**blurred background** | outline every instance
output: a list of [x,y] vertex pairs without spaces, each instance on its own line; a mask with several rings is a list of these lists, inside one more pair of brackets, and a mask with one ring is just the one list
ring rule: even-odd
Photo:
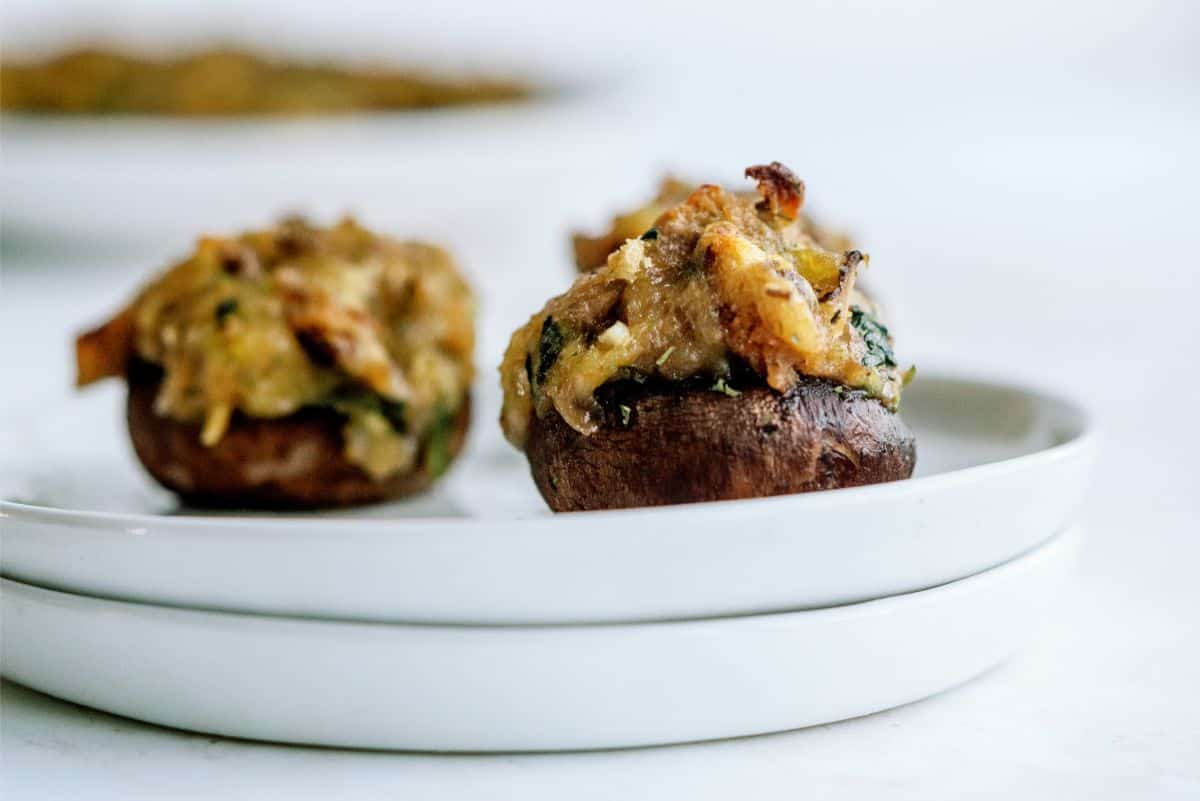
[[[449,245],[482,292],[481,391],[494,402],[492,371],[512,329],[570,281],[569,234],[603,229],[613,213],[646,200],[664,174],[740,185],[744,166],[780,159],[808,182],[808,208],[825,224],[848,231],[873,258],[867,281],[884,300],[903,356],[923,369],[952,369],[1028,381],[1077,394],[1110,421],[1116,447],[1179,447],[1173,420],[1133,411],[1197,386],[1189,367],[1197,344],[1194,188],[1200,175],[1200,12],[1188,0],[1137,2],[824,2],[654,3],[617,0],[591,4],[450,0],[433,4],[346,0],[336,4],[251,0],[202,2],[9,0],[4,4],[0,54],[10,64],[97,44],[165,58],[213,46],[235,47],[285,61],[412,67],[446,75],[515,78],[539,90],[528,100],[493,105],[335,115],[202,117],[5,114],[0,120],[0,315],[8,383],[3,409],[22,409],[69,392],[71,335],[111,313],[153,271],[186,253],[197,235],[262,226],[283,213],[302,211],[325,221],[353,212],[380,229]],[[1109,483],[1138,481],[1110,462]],[[1186,478],[1167,471],[1149,491]]]
[[[1187,728],[1193,708],[1146,694],[1157,684],[1194,679],[1200,659],[1174,650],[1196,636],[1194,585],[1197,428],[1184,415],[1200,397],[1196,199],[1200,174],[1200,13],[1194,0],[943,2],[605,2],[593,3],[341,0],[337,4],[249,0],[206,2],[5,0],[0,40],[4,60],[33,57],[82,43],[108,43],[166,55],[213,44],[233,44],[278,57],[514,76],[552,90],[528,102],[496,106],[290,119],[62,118],[5,114],[0,120],[0,356],[4,368],[0,411],[12,421],[70,395],[72,335],[114,311],[149,273],[185,253],[198,233],[261,226],[283,212],[306,211],[325,221],[348,211],[391,233],[440,241],[455,252],[481,291],[480,420],[497,413],[494,367],[512,329],[570,281],[569,233],[601,230],[613,213],[649,197],[662,174],[737,184],[746,165],[781,160],[807,181],[807,207],[826,224],[849,231],[873,258],[867,280],[885,300],[901,357],[925,371],[956,371],[1032,384],[1075,396],[1092,409],[1107,433],[1106,449],[1087,514],[1089,540],[1077,621],[1046,660],[1016,668],[1067,686],[1077,675],[1091,676],[1086,697],[1065,692],[1039,706],[1039,713],[1088,721],[1076,731],[1060,727],[1023,745],[1030,765],[1052,750],[1074,759],[1102,746],[1085,729],[1110,726],[1128,740]],[[1158,767],[1182,765],[1196,743],[1175,742]],[[1115,750],[1106,755],[1117,772],[1145,770]],[[1004,691],[975,701],[1005,707]]]
[[[514,78],[538,89],[532,99],[496,105],[332,115],[202,117],[5,114],[0,119],[0,354],[9,375],[1,409],[14,414],[70,392],[72,335],[111,313],[152,272],[186,253],[198,235],[264,225],[283,213],[302,211],[327,222],[347,212],[394,234],[438,241],[455,251],[482,294],[480,393],[495,404],[494,369],[511,330],[570,281],[569,234],[602,230],[612,215],[646,200],[664,174],[739,185],[744,166],[778,159],[808,183],[807,207],[822,223],[848,231],[873,258],[867,280],[886,304],[901,355],[923,370],[954,370],[1024,381],[1077,395],[1108,423],[1115,449],[1174,450],[1194,429],[1148,411],[1157,398],[1198,394],[1190,366],[1200,333],[1195,315],[1197,226],[1192,195],[1200,175],[1200,15],[1192,2],[833,2],[654,3],[619,0],[590,4],[453,0],[431,4],[352,0],[329,4],[253,0],[201,2],[8,0],[3,8],[0,54],[10,64],[97,44],[166,58],[212,46],[236,47],[284,61],[412,67],[445,75]],[[1195,478],[1172,471],[1131,471],[1110,458],[1100,487],[1136,487],[1168,504],[1192,503],[1181,490]]]
[[[827,223],[850,231],[874,259],[870,281],[888,299],[905,351],[940,359],[943,347],[969,341],[979,366],[1074,381],[1093,374],[1113,338],[1136,338],[1109,316],[1125,312],[1126,280],[1151,274],[1164,287],[1196,286],[1183,246],[1194,228],[1187,199],[1196,173],[1200,16],[1192,2],[853,2],[648,3],[619,0],[593,4],[445,2],[426,4],[347,0],[336,5],[289,2],[41,2],[10,0],[4,6],[0,46],[7,60],[34,57],[89,42],[166,55],[216,44],[240,46],[269,56],[357,64],[381,63],[518,77],[555,90],[546,100],[488,108],[263,122],[259,120],[4,119],[0,157],[6,298],[83,256],[97,284],[86,307],[72,309],[76,325],[99,318],[149,270],[184,252],[200,232],[250,227],[297,209],[326,219],[350,211],[399,234],[437,239],[454,248],[494,300],[485,364],[510,329],[568,277],[567,233],[602,227],[613,212],[646,198],[663,173],[735,183],[746,164],[782,159],[808,182],[809,208]],[[1007,345],[1013,325],[1042,326],[1039,364]],[[1197,330],[1185,315],[1157,321],[1178,339]],[[24,273],[53,250],[56,267]],[[1059,346],[1071,359],[1052,359],[1045,349]],[[61,347],[48,362],[66,368]]]
[[[1109,424],[1113,448],[1175,449],[1194,429],[1147,411],[1158,398],[1197,393],[1190,365],[1197,345],[1194,188],[1200,175],[1200,15],[1192,2],[831,2],[648,3],[618,0],[592,4],[451,1],[428,4],[344,0],[336,5],[258,0],[203,2],[7,0],[0,49],[7,62],[35,59],[87,43],[165,57],[213,46],[240,47],[276,59],[420,68],[448,75],[516,78],[540,90],[529,100],[494,105],[335,115],[203,117],[4,114],[0,122],[0,311],[9,414],[70,392],[72,334],[108,315],[153,271],[186,253],[197,235],[264,225],[283,213],[302,211],[325,221],[349,212],[388,232],[440,242],[453,249],[482,293],[481,392],[494,403],[493,369],[512,329],[570,281],[569,236],[573,230],[601,231],[613,213],[646,200],[664,174],[739,184],[744,166],[778,159],[808,182],[808,207],[823,223],[849,232],[872,257],[868,281],[886,303],[902,355],[923,369],[955,370],[1025,381],[1079,395]],[[1193,503],[1179,490],[1195,476],[1129,471],[1110,459],[1100,487],[1141,488],[1168,503]]]

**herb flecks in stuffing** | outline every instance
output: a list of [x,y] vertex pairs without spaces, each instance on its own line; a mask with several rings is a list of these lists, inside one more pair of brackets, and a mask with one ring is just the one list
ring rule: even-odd
[[725,395],[729,397],[736,398],[742,394],[741,391],[735,389],[728,384],[725,378],[717,378],[711,386],[711,390]]
[[538,346],[538,353],[535,386],[544,382],[548,372],[554,365],[562,351],[566,338],[563,328],[552,317],[548,316],[542,325]]
[[215,315],[216,319],[219,323],[223,323],[226,319],[238,310],[239,304],[236,298],[224,298],[219,302],[215,308]]
[[857,306],[852,306],[851,311],[851,325],[860,333],[866,346],[866,353],[861,362],[868,367],[895,367],[897,363],[892,350],[890,334],[886,326],[879,322],[870,314]]
[[425,448],[424,469],[430,477],[435,478],[439,476],[446,470],[450,463],[451,443],[455,426],[455,413],[447,408],[440,408],[430,429],[427,438]]

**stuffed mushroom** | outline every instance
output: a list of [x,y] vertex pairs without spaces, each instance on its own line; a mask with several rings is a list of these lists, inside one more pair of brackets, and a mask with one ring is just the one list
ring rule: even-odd
[[203,237],[193,253],[148,284],[121,314],[77,340],[77,384],[82,386],[107,377],[123,377],[128,385],[127,420],[135,452],[151,476],[192,503],[221,506],[304,507],[339,506],[390,499],[426,488],[444,471],[462,446],[469,421],[474,339],[474,296],[449,255],[438,247],[376,235],[350,219],[325,229],[301,219],[288,219],[271,228],[230,237]]
[[705,184],[659,213],[637,237],[626,240],[599,266],[581,274],[567,292],[551,300],[513,335],[500,370],[504,401],[500,422],[509,441],[527,454],[535,483],[552,510],[567,511],[733,499],[870,484],[909,477],[915,464],[915,439],[897,414],[903,386],[912,373],[901,369],[877,307],[854,284],[869,259],[858,250],[829,250],[816,240],[800,214],[805,187],[784,165],[773,163],[746,170],[757,183],[758,200]]

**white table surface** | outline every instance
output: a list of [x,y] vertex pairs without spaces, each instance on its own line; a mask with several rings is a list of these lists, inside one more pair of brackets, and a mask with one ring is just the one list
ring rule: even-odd
[[[1200,525],[1197,429],[1188,416],[1200,401],[1196,188],[1200,183],[1200,111],[1194,81],[1085,76],[1076,79],[951,81],[945,93],[936,84],[876,86],[873,94],[833,93],[820,100],[830,119],[859,122],[822,133],[808,130],[800,147],[783,132],[715,124],[689,145],[662,148],[664,164],[709,165],[730,173],[752,160],[782,156],[808,177],[813,205],[853,226],[874,256],[872,278],[890,300],[902,353],[922,364],[946,365],[1030,381],[1088,399],[1107,432],[1106,448],[1084,518],[1087,540],[1078,584],[1053,611],[1054,633],[979,680],[924,702],[841,724],[742,740],[651,749],[555,755],[454,756],[353,752],[257,744],[170,731],[94,712],[5,683],[0,698],[0,784],[5,799],[323,798],[881,798],[959,798],[969,793],[1001,798],[1200,798]],[[112,254],[52,249],[9,240],[4,252],[0,296],[2,413],[7,426],[43,399],[68,395],[70,333],[116,303],[158,257],[142,254],[114,278]]]

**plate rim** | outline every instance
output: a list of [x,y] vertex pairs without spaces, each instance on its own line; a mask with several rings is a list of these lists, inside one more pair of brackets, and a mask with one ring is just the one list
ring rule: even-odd
[[[2,587],[0,616],[29,619],[17,628],[30,652],[5,663],[3,672],[13,681],[74,703],[162,726],[261,741],[393,751],[480,752],[578,751],[701,741],[825,724],[908,703],[958,685],[1006,659],[1043,632],[1044,607],[1073,582],[1083,537],[1071,526],[1049,544],[983,573],[924,590],[831,608],[695,620],[507,627],[328,621],[315,617],[277,618],[97,599],[16,582]],[[364,675],[347,694],[294,715],[296,692],[330,698],[325,689],[356,669]],[[146,687],[129,685],[128,649],[146,646],[147,636],[163,638],[136,672],[150,680]],[[268,643],[311,667],[279,680],[278,663],[250,643]],[[198,648],[224,655],[195,682]],[[96,648],[94,671],[62,670]],[[706,703],[714,687],[728,688],[732,696]],[[596,692],[616,705],[615,710],[589,702]],[[678,691],[663,694],[661,682],[678,679]],[[45,625],[64,628],[64,636],[46,638]],[[469,665],[496,663],[479,675]],[[514,713],[530,725],[512,729]],[[366,716],[345,714],[359,707],[372,711]],[[177,691],[182,682],[201,695]],[[829,657],[812,658],[814,646]]]
[[90,613],[99,614],[117,605],[123,614],[147,614],[173,618],[181,615],[194,623],[201,620],[237,622],[237,625],[308,625],[406,630],[492,636],[513,632],[526,632],[541,636],[557,633],[580,633],[614,629],[639,630],[673,627],[677,629],[709,627],[724,624],[769,624],[787,618],[841,618],[875,614],[887,614],[899,604],[926,603],[945,595],[973,590],[979,586],[1006,580],[1013,574],[1030,569],[1050,559],[1077,556],[1085,538],[1085,526],[1076,522],[1067,525],[1033,547],[987,569],[929,587],[849,603],[811,608],[786,609],[755,613],[727,614],[671,619],[577,621],[552,623],[455,623],[443,622],[362,620],[229,609],[217,609],[108,597],[48,587],[0,575],[0,591],[15,586],[18,592],[48,596],[40,603],[67,604],[78,611],[80,602],[97,608]]
[[200,526],[267,534],[286,527],[288,539],[295,539],[330,526],[398,536],[419,528],[465,529],[519,524],[523,527],[549,528],[561,517],[593,519],[604,517],[618,521],[666,521],[702,510],[711,513],[728,514],[730,510],[758,511],[785,504],[821,507],[867,503],[875,499],[924,490],[941,491],[998,474],[1002,475],[1025,468],[1031,463],[1058,463],[1098,447],[1102,437],[1094,412],[1086,402],[1022,382],[953,371],[924,373],[918,380],[935,383],[971,386],[995,392],[1016,392],[1063,410],[1073,420],[1072,435],[1063,442],[1025,454],[935,474],[870,485],[814,492],[734,500],[710,501],[652,507],[537,514],[493,520],[480,518],[408,516],[360,518],[346,517],[319,517],[299,511],[287,511],[264,516],[179,514],[175,515],[67,509],[0,498],[0,520],[13,519],[35,523],[109,529],[183,529]]

